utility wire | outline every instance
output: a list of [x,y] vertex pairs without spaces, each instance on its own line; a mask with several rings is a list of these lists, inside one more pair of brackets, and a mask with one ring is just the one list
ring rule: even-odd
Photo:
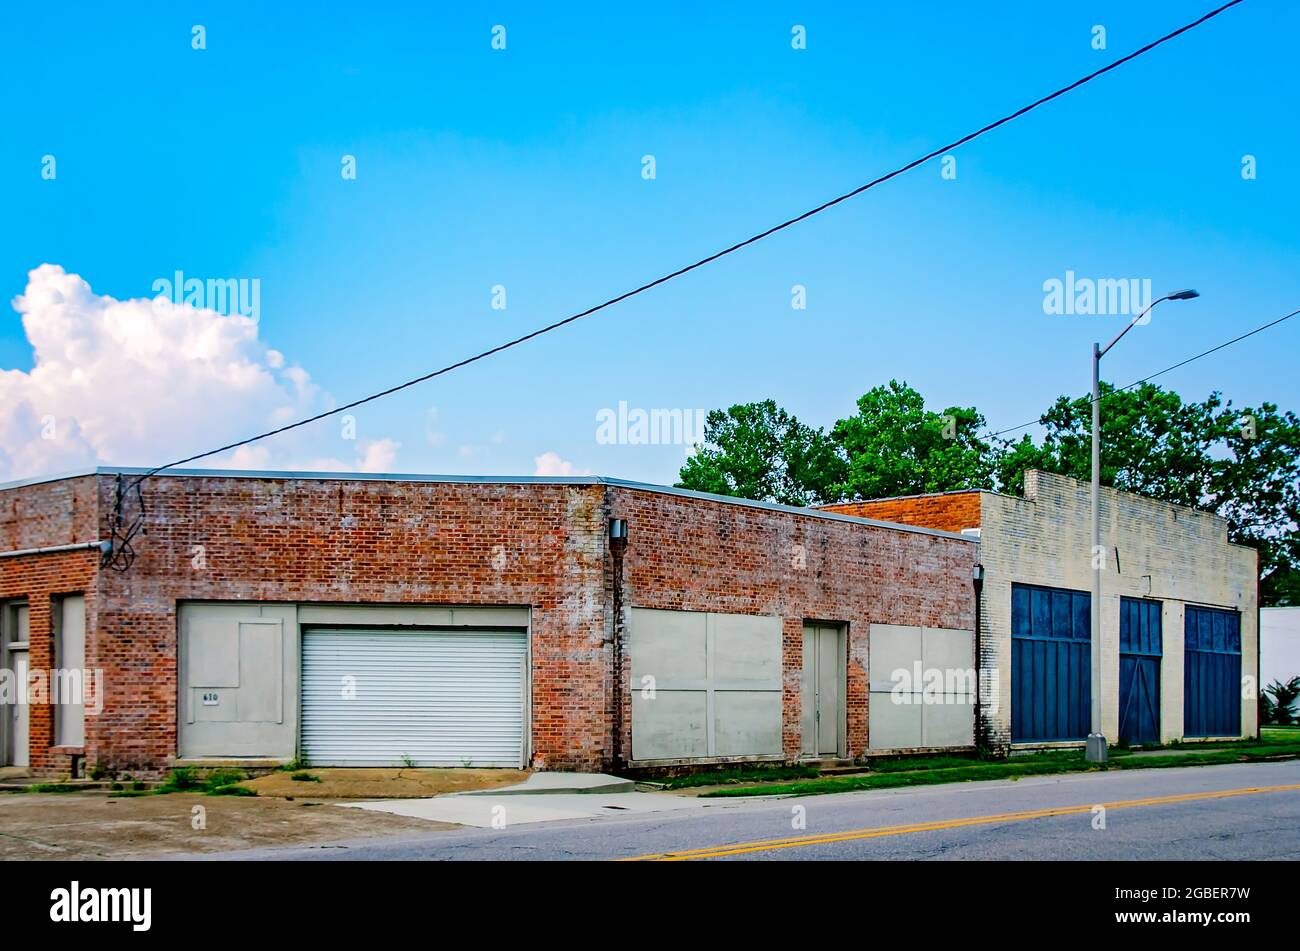
[[[1211,348],[1147,376],[1123,387],[1115,388],[1111,392],[1099,396],[1095,402],[1102,402],[1114,395],[1129,390],[1219,351],[1292,318],[1300,314],[1299,309]],[[1020,430],[1042,423],[1043,415],[1034,420],[1009,428],[986,434],[982,438],[989,439]],[[1079,398],[1086,400],[1089,407],[1094,401],[1092,396]]]
[[312,423],[384,397],[448,373],[524,343],[640,294],[753,244],[865,192],[959,147],[1046,104],[1139,57],[1223,13],[1244,0],[1230,0],[1193,21],[1083,77],[983,127],[852,190],[737,243],[638,287],[504,343],[433,371],[332,409],[242,440],[186,457],[149,470],[136,480],[136,485],[159,472],[247,445]]

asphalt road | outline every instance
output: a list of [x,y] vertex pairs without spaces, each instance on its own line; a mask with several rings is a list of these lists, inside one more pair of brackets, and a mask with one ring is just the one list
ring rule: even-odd
[[[1082,859],[1135,860],[1300,859],[1300,760],[1279,763],[1123,771],[781,799],[720,800],[707,809],[522,825],[499,830],[463,829],[337,843],[311,848],[269,849],[208,855],[207,859],[551,860],[656,857],[735,860]],[[1106,803],[1103,829],[1092,807]]]

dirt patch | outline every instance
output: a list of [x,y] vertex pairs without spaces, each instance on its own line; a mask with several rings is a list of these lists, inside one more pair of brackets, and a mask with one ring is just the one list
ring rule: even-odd
[[[186,793],[120,798],[94,793],[50,794],[34,793],[0,794],[0,859],[105,859],[156,855],[162,853],[202,853],[273,846],[308,845],[348,839],[456,829],[460,826],[298,799],[208,796]],[[202,827],[196,829],[196,807],[201,807]]]
[[[296,797],[323,799],[427,798],[441,794],[498,788],[523,782],[529,774],[524,770],[493,769],[350,768],[316,768],[293,773],[281,771],[265,775],[239,784],[256,791],[259,796]],[[320,781],[296,780],[292,776],[305,774]]]

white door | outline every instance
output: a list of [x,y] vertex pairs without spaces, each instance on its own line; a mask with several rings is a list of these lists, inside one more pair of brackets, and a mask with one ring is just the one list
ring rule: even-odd
[[302,645],[302,705],[301,750],[311,764],[321,766],[455,766],[519,768],[525,764],[527,641],[525,632],[338,629],[306,629]]
[[85,747],[85,700],[90,686],[85,661],[85,608],[84,595],[68,595],[54,602],[56,611],[55,648],[55,665],[62,673],[62,680],[51,690],[55,704],[55,743],[60,746]]
[[[25,702],[9,704],[11,721],[10,742],[10,766],[29,766],[29,704]],[[15,681],[20,691],[26,689],[28,670],[28,650],[10,649],[10,668],[14,671]]]
[[14,629],[10,636],[8,655],[8,668],[13,672],[18,690],[24,692],[18,702],[9,704],[6,712],[8,716],[7,757],[8,765],[25,767],[30,764],[29,751],[29,707],[25,693],[27,689],[29,656],[28,652],[29,622],[29,609],[25,604],[14,608]]

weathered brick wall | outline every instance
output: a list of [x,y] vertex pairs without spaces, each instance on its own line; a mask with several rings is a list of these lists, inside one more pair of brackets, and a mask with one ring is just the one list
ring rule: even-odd
[[[120,764],[156,762],[176,750],[177,602],[197,599],[295,602],[526,605],[532,609],[532,744],[535,764],[551,768],[598,769],[609,745],[604,705],[609,650],[603,606],[606,581],[604,515],[600,486],[539,484],[484,484],[348,480],[163,476],[147,482],[148,536],[138,544],[139,558],[128,573],[104,572],[98,609],[100,637],[114,646],[106,663],[114,671],[108,701],[113,712],[98,726],[105,756]],[[112,479],[101,480],[102,505],[111,504]]]
[[94,476],[85,476],[49,482],[41,482],[0,491],[0,552],[67,545],[99,540],[99,520],[97,492]]
[[[1257,555],[1253,550],[1228,543],[1226,522],[1217,516],[1103,487],[1101,495],[1101,525],[1106,555],[1102,577],[1102,727],[1110,742],[1117,740],[1119,717],[1119,612],[1121,596],[1162,600],[1163,654],[1161,666],[1161,737],[1165,742],[1183,736],[1183,614],[1186,603],[1235,609],[1241,612],[1242,674],[1255,674],[1258,654]],[[981,554],[987,573],[981,605],[982,663],[997,671],[999,709],[985,712],[987,735],[993,744],[1004,746],[1010,742],[1011,653],[1010,622],[1012,581],[1089,591],[1092,583],[1090,487],[1086,482],[1032,470],[1026,474],[1025,499],[983,493]],[[1254,699],[1242,697],[1243,736],[1257,733],[1257,709]]]
[[[610,515],[629,520],[629,536],[625,568],[625,606],[775,616],[784,618],[783,744],[786,756],[799,756],[803,621],[812,620],[848,624],[847,740],[851,757],[867,749],[868,637],[871,623],[920,625],[973,630],[974,598],[970,574],[979,547],[965,540],[768,509],[612,486],[610,490]],[[630,701],[624,701],[624,749],[630,749]]]
[[955,532],[980,525],[980,491],[968,491],[931,494],[897,498],[831,504],[820,507],[824,510],[854,516]]
[[[50,671],[55,665],[51,610],[53,597],[81,593],[86,597],[88,643],[92,635],[99,551],[84,550],[0,558],[0,601],[25,600],[29,608],[29,666],[32,671]],[[0,493],[0,552],[93,542],[99,540],[94,479],[90,477],[30,485]],[[29,710],[29,748],[31,769],[35,774],[55,776],[68,773],[73,753],[91,752],[77,748],[51,748],[55,741],[55,711],[49,703],[34,703]],[[92,743],[88,731],[87,748]]]
[[[848,743],[854,755],[866,749],[868,630],[872,622],[972,628],[971,568],[977,548],[967,541],[804,514],[596,484],[480,483],[166,475],[146,482],[147,533],[136,539],[137,559],[128,572],[98,571],[96,551],[31,557],[0,564],[4,596],[30,599],[34,665],[49,655],[49,595],[82,591],[87,595],[87,665],[105,670],[103,714],[87,718],[87,761],[145,775],[167,767],[177,745],[177,606],[191,600],[267,602],[530,606],[532,619],[532,747],[536,766],[599,770],[612,757],[613,560],[608,553],[607,518],[627,517],[632,527],[624,564],[624,605],[780,616],[784,625],[784,747],[790,756],[799,755],[802,622],[811,619],[849,624]],[[105,538],[116,479],[103,474],[0,491],[1,530],[8,549]],[[49,765],[53,723],[48,711],[33,716],[32,763]],[[629,750],[630,710],[623,690],[624,750]]]

